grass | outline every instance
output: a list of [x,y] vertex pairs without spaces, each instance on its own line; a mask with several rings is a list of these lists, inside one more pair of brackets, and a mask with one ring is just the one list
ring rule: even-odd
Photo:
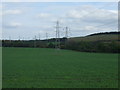
[[58,50],[43,48],[3,48],[3,55],[2,53],[3,59],[3,88],[117,88],[118,86],[118,54],[110,54],[96,53],[92,53],[78,52],[66,50]]

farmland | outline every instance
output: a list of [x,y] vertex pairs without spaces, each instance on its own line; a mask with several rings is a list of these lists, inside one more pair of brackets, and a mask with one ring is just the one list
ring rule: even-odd
[[3,60],[2,59],[3,71],[3,88],[117,88],[118,86],[118,54],[111,54],[97,53],[93,53],[79,52],[68,50],[59,50],[44,48],[14,48],[10,47],[12,48],[3,48],[2,56]]

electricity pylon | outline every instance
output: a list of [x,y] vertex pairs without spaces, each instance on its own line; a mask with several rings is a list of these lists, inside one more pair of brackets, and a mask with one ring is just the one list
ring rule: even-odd
[[41,37],[40,33],[39,32],[39,41]]
[[34,41],[34,49],[36,46],[36,36],[35,34]]
[[65,32],[65,37],[68,38],[68,27],[65,27],[66,31]]
[[9,35],[9,42],[11,42],[11,37]]
[[67,47],[67,43],[68,37],[68,32],[69,28],[67,27],[65,27],[65,47]]
[[60,34],[59,27],[60,29],[59,22],[58,20],[56,23],[56,28],[55,26],[56,30],[56,40],[55,47],[56,49],[60,49]]
[[46,40],[48,40],[48,33],[46,33]]

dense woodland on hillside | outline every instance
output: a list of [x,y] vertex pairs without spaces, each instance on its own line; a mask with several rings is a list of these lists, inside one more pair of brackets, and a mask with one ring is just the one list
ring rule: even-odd
[[[120,51],[120,43],[119,36],[120,32],[104,32],[106,33],[101,33],[93,34],[80,38],[82,37],[72,38],[60,38],[60,48],[63,49],[73,50],[77,51],[86,52],[96,52],[111,53],[119,53]],[[53,39],[43,40],[2,40],[2,46],[5,47],[29,47],[33,48],[31,47],[38,48],[55,48],[55,47],[57,43],[56,44],[56,40],[54,37]]]
[[109,34],[113,35],[117,35],[120,34],[120,32],[102,32],[100,33],[96,33],[88,35],[88,36],[101,35],[107,35],[105,34],[109,35],[107,34],[111,35]]

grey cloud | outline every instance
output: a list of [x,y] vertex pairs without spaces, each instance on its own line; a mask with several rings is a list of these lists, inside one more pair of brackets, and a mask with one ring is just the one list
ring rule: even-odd
[[23,26],[22,25],[22,24],[17,22],[14,22],[10,23],[3,23],[2,27],[3,25],[3,28],[13,28],[11,29],[16,28]]

